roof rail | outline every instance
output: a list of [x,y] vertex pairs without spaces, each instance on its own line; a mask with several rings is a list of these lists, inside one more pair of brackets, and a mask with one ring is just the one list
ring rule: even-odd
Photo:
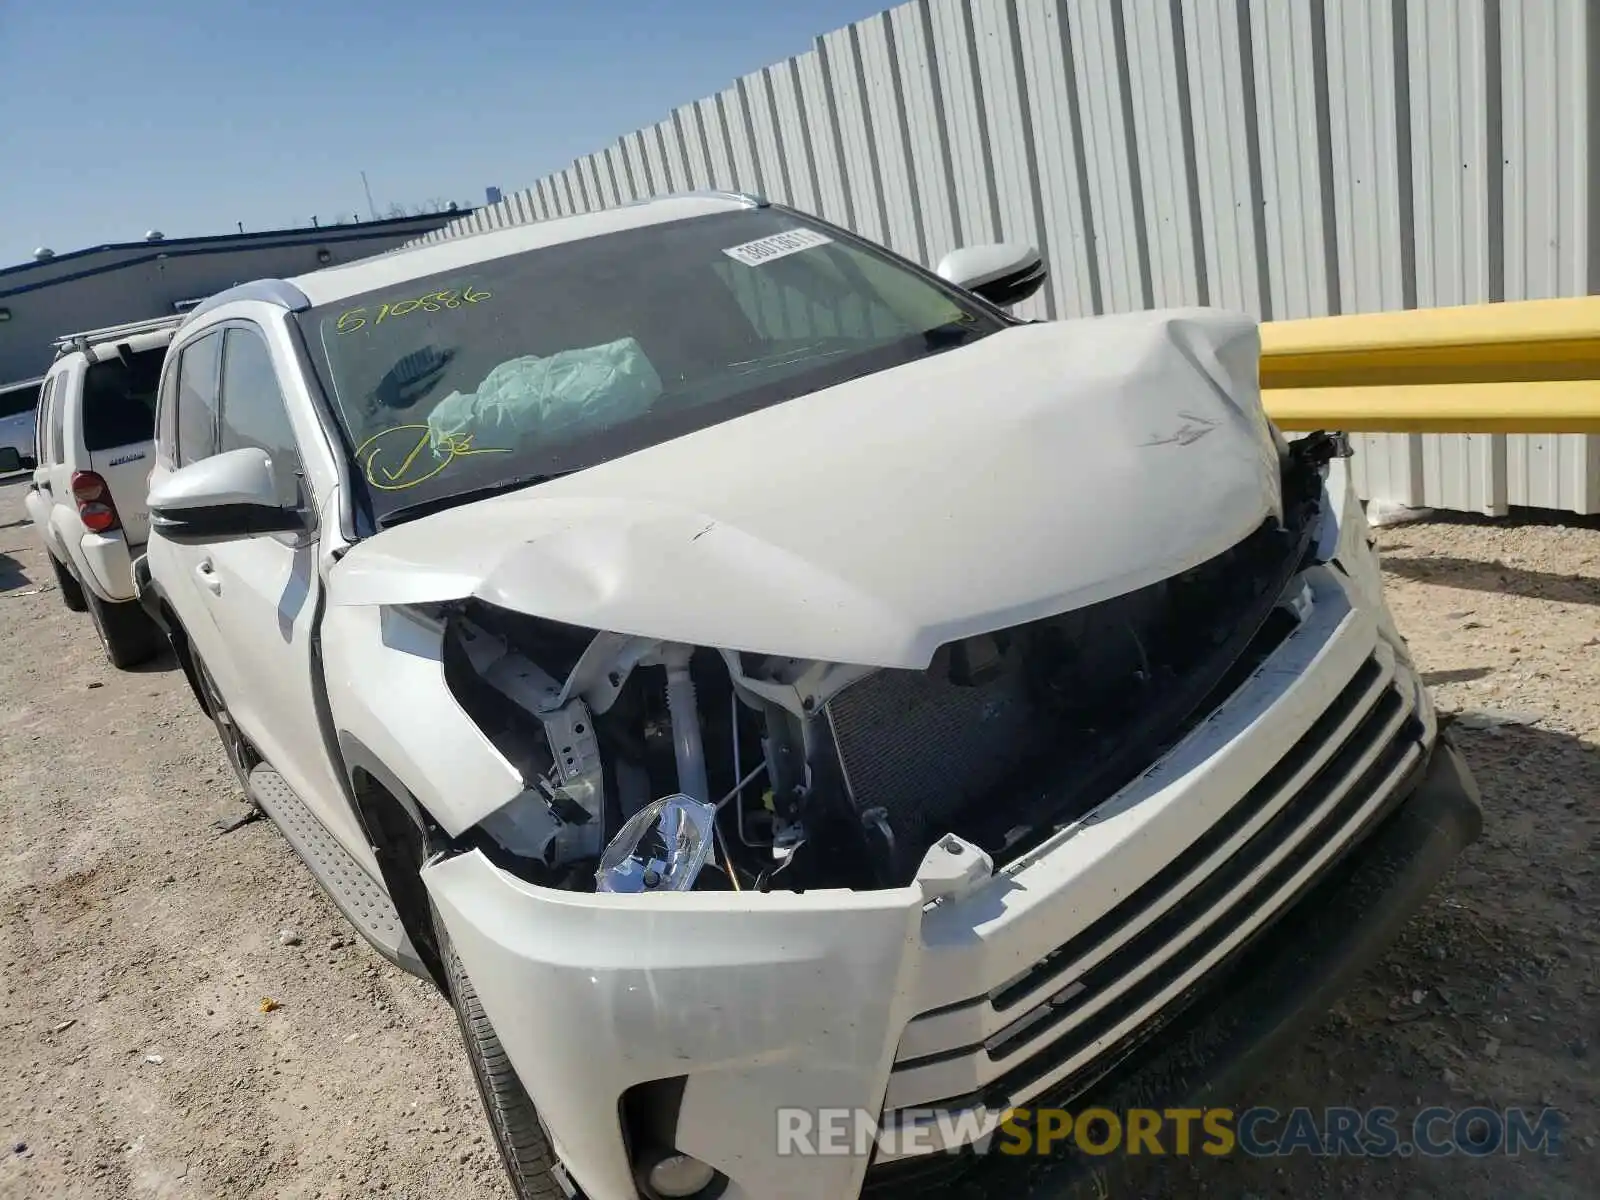
[[630,207],[641,206],[665,200],[702,198],[732,201],[750,208],[765,208],[770,206],[770,201],[760,195],[723,189],[694,189],[649,196],[622,202],[618,207]]
[[180,315],[173,315],[72,333],[60,336],[52,343],[58,354],[84,349],[91,344],[102,344],[120,337],[130,337],[142,334],[177,328],[184,318]]
[[194,307],[184,316],[187,321],[226,303],[237,301],[258,301],[277,305],[293,312],[301,312],[311,307],[310,299],[297,287],[286,281],[278,279],[263,279],[237,285],[209,296]]
[[698,197],[721,199],[737,202],[751,208],[764,208],[770,206],[770,202],[764,197],[757,194],[728,189],[700,189],[682,193],[675,193],[663,198]]

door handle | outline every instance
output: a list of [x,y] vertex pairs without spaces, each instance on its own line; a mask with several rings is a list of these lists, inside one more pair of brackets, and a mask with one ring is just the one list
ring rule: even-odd
[[221,580],[214,568],[212,561],[208,558],[202,560],[195,568],[196,573],[202,585],[215,595],[220,595],[222,588]]

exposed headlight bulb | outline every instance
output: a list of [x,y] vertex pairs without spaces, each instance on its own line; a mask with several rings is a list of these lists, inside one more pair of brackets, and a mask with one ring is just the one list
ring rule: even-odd
[[712,853],[717,808],[680,794],[650,802],[624,823],[602,854],[596,874],[597,891],[617,893],[640,893],[689,890]]

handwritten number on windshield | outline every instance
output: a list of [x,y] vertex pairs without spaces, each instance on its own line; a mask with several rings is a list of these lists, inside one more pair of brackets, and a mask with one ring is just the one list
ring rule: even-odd
[[472,455],[511,452],[508,448],[474,447],[472,434],[444,434],[437,452],[425,455],[430,439],[430,427],[420,424],[405,424],[391,427],[369,437],[355,452],[370,485],[381,490],[398,491],[414,487],[440,474],[457,458]]
[[443,309],[458,309],[464,305],[474,305],[492,298],[492,294],[469,285],[460,291],[442,290],[419,297],[381,305],[374,317],[366,306],[350,309],[340,315],[336,324],[336,332],[341,335],[356,332],[370,324],[375,326],[387,319],[398,318],[418,311],[437,312]]

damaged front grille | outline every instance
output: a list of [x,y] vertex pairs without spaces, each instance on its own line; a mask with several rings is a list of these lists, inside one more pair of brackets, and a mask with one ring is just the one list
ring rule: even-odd
[[[968,999],[920,1014],[907,1026],[885,1094],[885,1126],[937,1110],[952,1127],[963,1114],[977,1119],[1016,1107],[1081,1106],[1134,1055],[1181,1021],[1186,1012],[1218,1003],[1218,988],[1290,911],[1332,876],[1413,787],[1430,760],[1426,729],[1416,706],[1418,683],[1409,670],[1382,651],[1367,660],[1298,740],[1225,815],[1112,908],[1015,976]],[[972,1162],[970,1151],[893,1159],[873,1165],[862,1196],[912,1196],[949,1183]],[[1182,1043],[1183,1054],[1197,1053],[1194,1044]]]
[[[1006,1109],[1058,1085],[1066,1096],[1082,1091],[1184,1008],[1201,978],[1216,970],[1225,957],[1237,955],[1389,811],[1427,760],[1424,726],[1416,711],[1414,678],[1385,658],[1369,659],[1300,739],[1225,816],[1103,916],[1023,971],[979,996],[915,1018],[894,1068],[885,1108]],[[940,1046],[941,1035],[923,1026],[946,1022],[957,1012],[983,1014],[981,1039]],[[952,1096],[939,1091],[947,1079],[971,1080],[977,1090]]]
[[849,799],[860,813],[879,809],[890,830],[898,877],[908,879],[928,846],[945,832],[955,831],[1004,861],[1034,845],[1056,823],[1086,811],[1132,779],[1238,685],[1287,633],[1294,621],[1277,605],[1289,581],[1305,564],[1312,522],[1299,512],[1286,527],[1270,522],[1230,549],[1186,573],[1088,608],[944,647],[926,671],[881,670],[843,690],[824,709]]

